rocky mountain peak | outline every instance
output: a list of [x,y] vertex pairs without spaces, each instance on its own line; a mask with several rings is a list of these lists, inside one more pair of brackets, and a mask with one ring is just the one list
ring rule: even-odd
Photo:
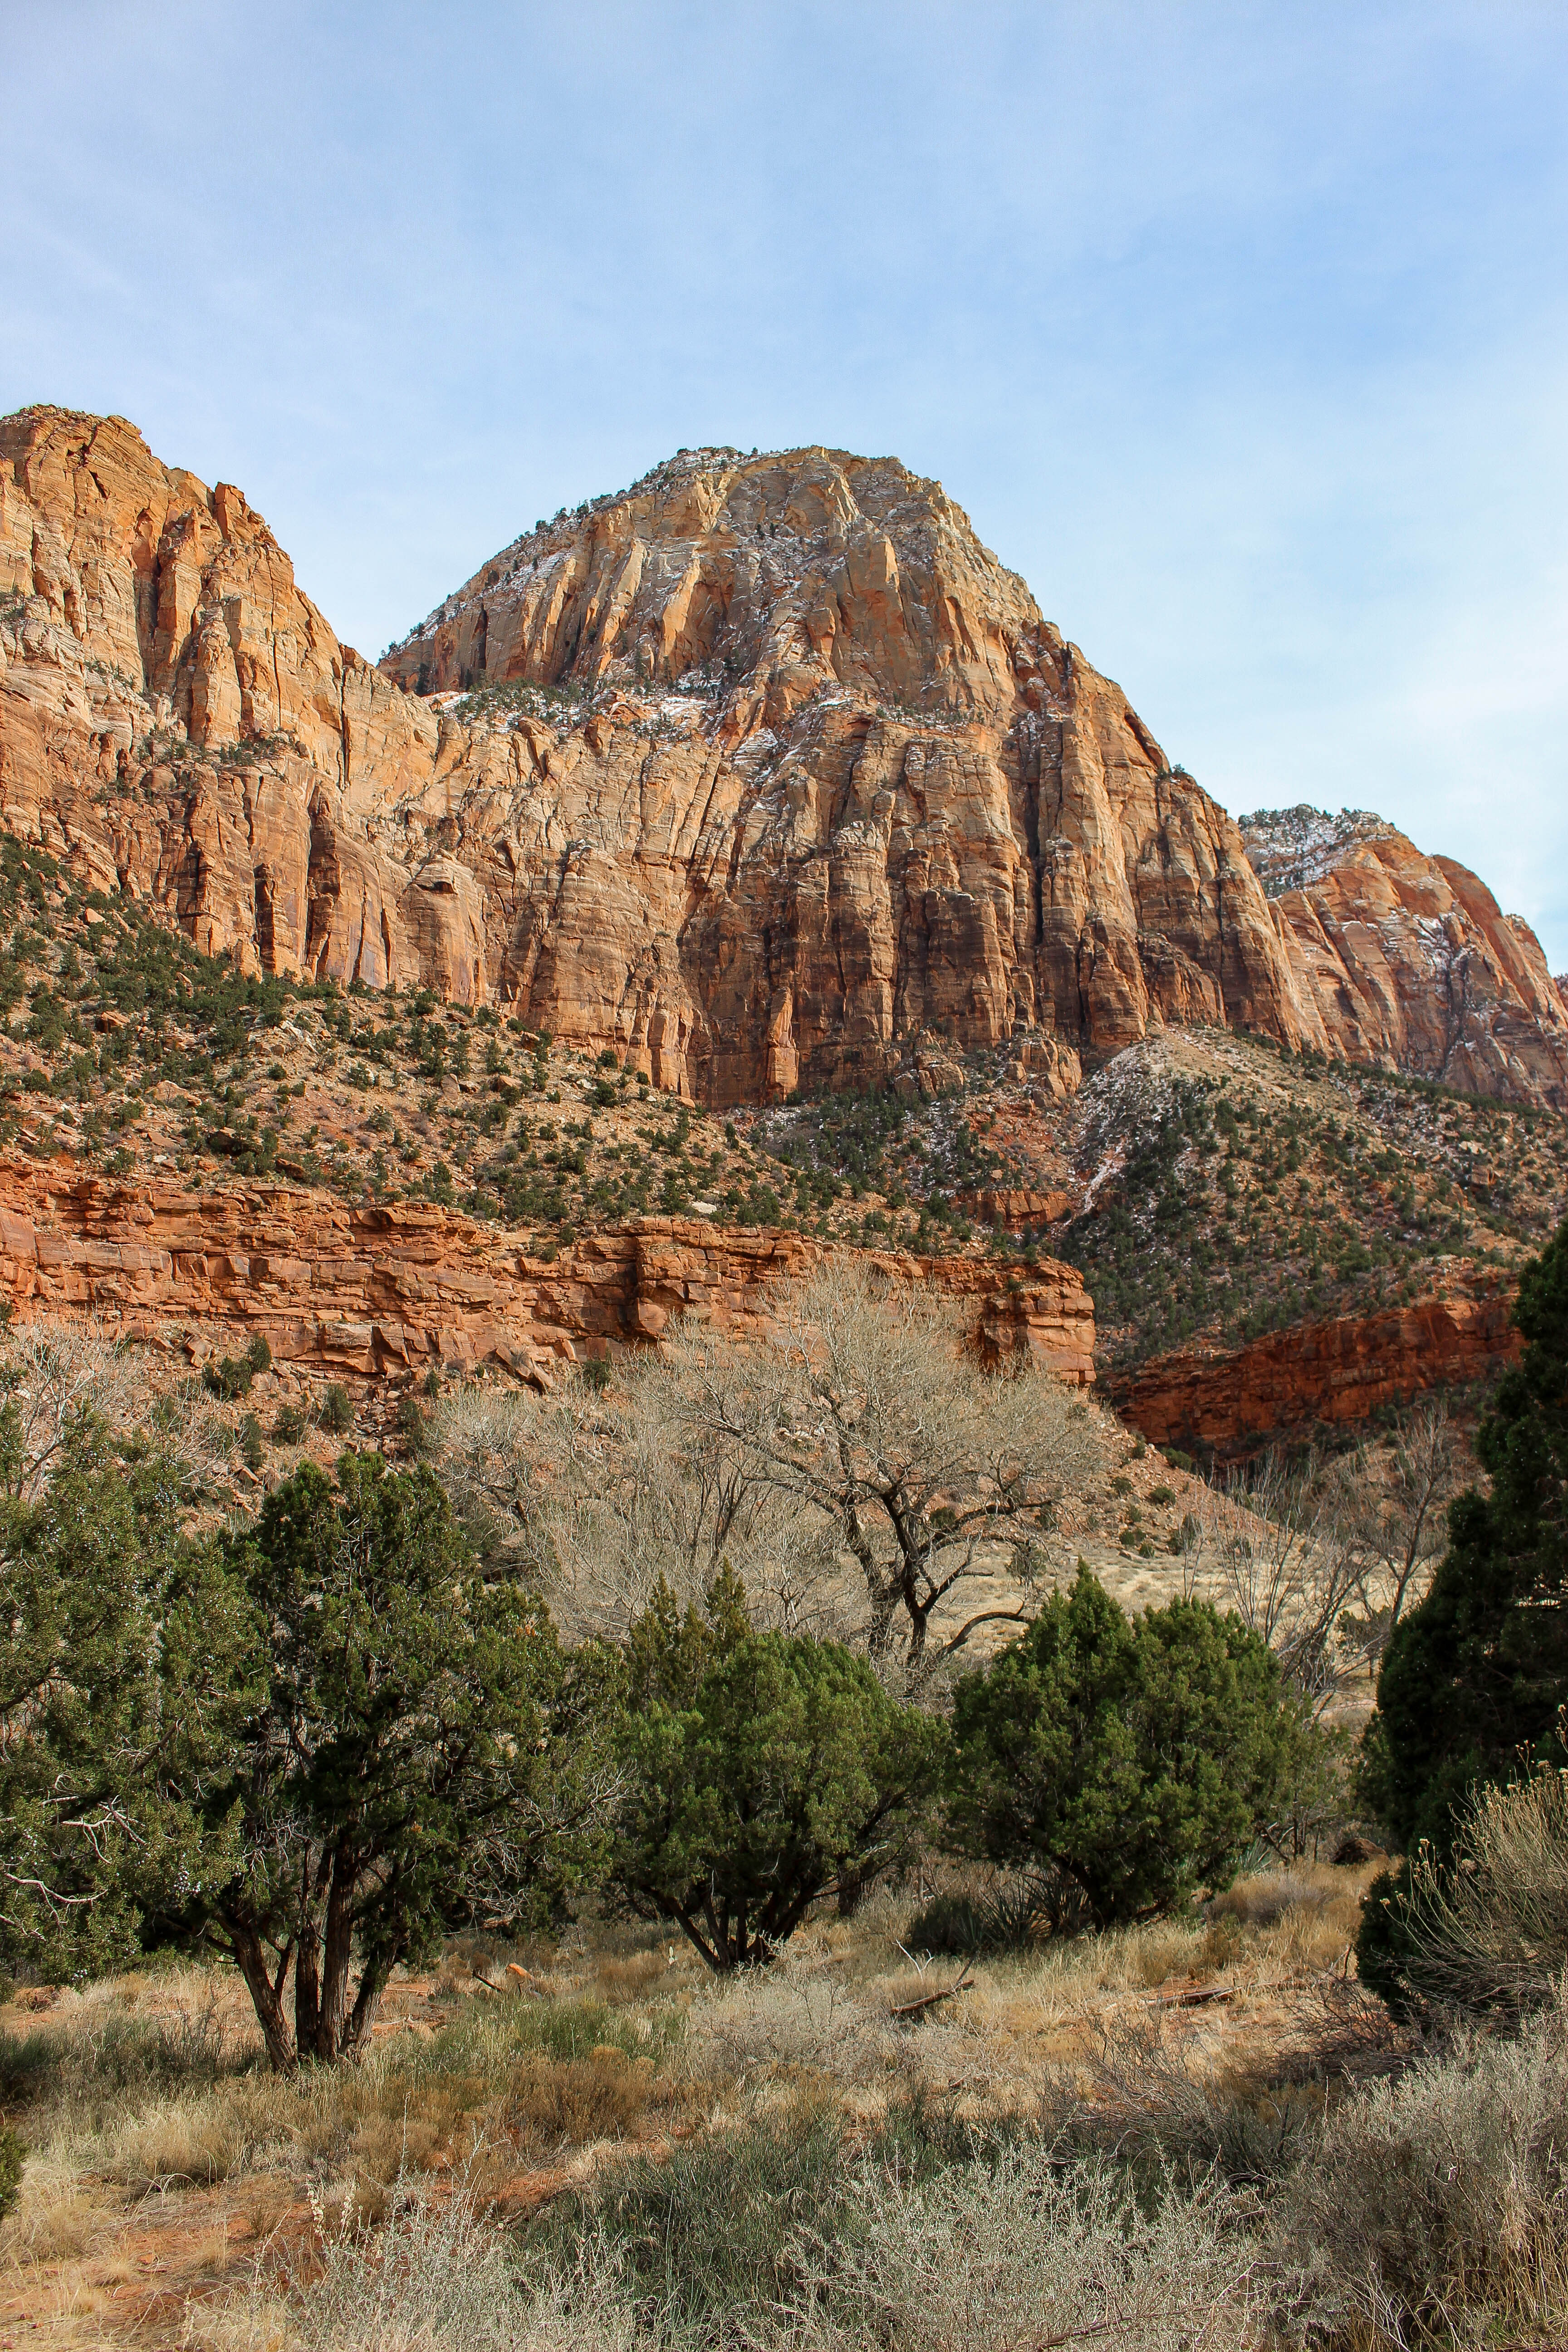
[[1342,808],[1336,815],[1304,803],[1281,810],[1260,810],[1238,819],[1248,858],[1269,898],[1321,880],[1342,864],[1354,845],[1396,836],[1396,829],[1372,812]]
[[242,491],[163,465],[128,422],[40,406],[0,422],[0,799],[5,825],[61,857],[82,883],[145,901],[242,971],[431,992],[616,1057],[665,1087],[715,1104],[888,1082],[995,1046],[1059,1092],[1081,1068],[1164,1026],[1252,1029],[1289,1047],[1395,1063],[1479,1091],[1568,1102],[1568,1013],[1528,927],[1503,916],[1478,879],[1365,815],[1295,811],[1238,827],[1163,751],[1119,688],[1067,643],[942,489],[897,462],[833,450],[681,450],[625,492],[592,500],[514,540],[374,668],[340,641]]
[[744,691],[774,726],[826,686],[926,709],[1002,715],[1018,707],[1047,709],[1062,689],[1062,638],[1044,621],[1023,583],[999,564],[938,484],[912,475],[898,461],[814,447],[743,457],[731,449],[681,450],[624,492],[590,500],[514,539],[383,658],[383,670],[405,688],[424,693],[517,681],[538,685],[697,681]]
[[1425,855],[1398,828],[1370,812],[1343,809],[1337,814],[1300,804],[1241,819],[1246,853],[1289,938],[1294,960],[1330,1012],[1334,1042],[1349,1059],[1420,1072],[1460,1089],[1564,1105],[1568,1098],[1568,999],[1550,973],[1539,941],[1523,918],[1503,914],[1485,883],[1455,860]]

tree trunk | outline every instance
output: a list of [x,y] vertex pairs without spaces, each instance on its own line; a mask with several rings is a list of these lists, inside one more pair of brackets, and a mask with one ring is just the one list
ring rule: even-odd
[[345,1843],[335,1853],[322,1941],[321,2011],[315,2043],[316,2054],[325,2061],[335,2060],[343,2053],[348,2015],[353,1934],[352,1905],[358,1876],[357,1857]]
[[357,2052],[368,2038],[375,2019],[381,1996],[397,1958],[395,1953],[373,1966],[368,1963],[362,1976],[356,1998],[344,2032],[342,2047],[344,2055]]
[[253,1928],[229,1926],[235,1958],[252,1998],[254,2009],[262,2030],[269,2061],[276,2073],[293,2073],[298,2065],[298,2049],[283,2008],[281,1975],[276,1988],[269,1977],[260,1942]]
[[318,2043],[321,2016],[318,1936],[317,1921],[309,1909],[301,1914],[295,1969],[295,2042],[299,2053],[315,2054]]
[[871,1620],[868,1644],[869,1659],[875,1664],[886,1656],[892,1644],[892,1629],[900,1598],[899,1587],[895,1584],[880,1585],[872,1578],[868,1578],[868,1591],[871,1607]]

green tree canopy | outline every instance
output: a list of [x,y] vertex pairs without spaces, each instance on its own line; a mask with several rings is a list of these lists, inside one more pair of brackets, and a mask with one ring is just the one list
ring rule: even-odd
[[[269,1496],[256,1525],[224,1547],[223,1568],[232,1604],[231,1633],[219,1665],[231,1723],[223,1736],[187,1743],[172,1786],[198,1809],[207,1833],[236,1847],[237,1867],[188,1872],[166,1924],[184,1937],[228,1954],[244,1975],[275,2066],[342,2056],[363,2042],[390,1970],[427,1955],[439,1933],[479,1911],[512,1920],[550,1903],[588,1858],[608,1801],[604,1702],[616,1664],[596,1649],[564,1654],[542,1602],[512,1582],[482,1579],[436,1478],[425,1466],[391,1473],[377,1455],[347,1453],[338,1461],[335,1485],[309,1463]],[[213,1660],[171,1660],[169,1705],[213,1673]],[[284,2005],[292,1968],[293,2016]]]
[[947,1741],[942,1723],[889,1695],[869,1665],[838,1643],[754,1633],[725,1643],[685,1705],[660,1699],[627,1714],[621,1738],[626,1780],[611,1867],[622,1893],[642,1915],[674,1919],[715,1971],[770,1960],[786,1941],[814,1900],[835,1890],[847,1873],[863,1885],[896,1862],[937,1784]]
[[1522,1361],[1506,1372],[1478,1436],[1477,1451],[1492,1481],[1489,1496],[1469,1489],[1450,1507],[1449,1545],[1425,1600],[1401,1621],[1390,1642],[1379,1679],[1377,1712],[1368,1733],[1364,1782],[1369,1801],[1399,1845],[1408,1850],[1426,1838],[1439,1854],[1448,1852],[1468,1796],[1479,1784],[1505,1782],[1526,1753],[1544,1757],[1552,1740],[1558,1711],[1568,1698],[1568,1229],[1567,1223],[1522,1275],[1515,1320],[1527,1343]]
[[1362,1979],[1400,2011],[1416,1998],[1410,1961],[1436,1874],[1446,1871],[1479,1794],[1552,1757],[1560,1711],[1568,1702],[1568,1226],[1566,1222],[1521,1276],[1515,1321],[1527,1344],[1521,1362],[1506,1372],[1478,1434],[1477,1452],[1492,1482],[1489,1495],[1468,1489],[1449,1509],[1449,1543],[1425,1599],[1398,1623],[1384,1657],[1375,1711],[1363,1739],[1362,1781],[1365,1801],[1408,1857],[1397,1877],[1384,1873],[1367,1893],[1357,1950]]
[[628,1627],[626,1641],[626,1697],[634,1707],[660,1703],[678,1707],[691,1705],[707,1672],[752,1631],[744,1586],[726,1559],[705,1592],[703,1612],[689,1605],[683,1615],[677,1593],[661,1572],[645,1608]]
[[1071,1589],[1054,1593],[1025,1635],[956,1685],[953,1717],[956,1764],[948,1829],[956,1847],[1060,1883],[1072,1898],[1060,1906],[1067,1916],[1078,1908],[1100,1926],[1159,1912],[1199,1886],[1228,1884],[1247,1844],[1269,1816],[1304,1732],[1300,1709],[1281,1694],[1278,1664],[1261,1638],[1207,1603],[1182,1599],[1131,1621],[1082,1565]]
[[[180,1478],[161,1455],[123,1463],[100,1421],[77,1413],[51,1449],[51,1479],[27,1502],[12,1493],[0,1511],[0,1960],[9,1969],[61,1976],[93,1972],[127,1958],[137,1948],[139,1905],[148,1885],[174,1874],[195,1830],[189,1816],[157,1788],[160,1758],[168,1739],[158,1669],[165,1640],[178,1646],[192,1618],[211,1615],[211,1562],[179,1544]],[[6,1485],[19,1486],[20,1427],[14,1403],[0,1412],[0,1446]]]

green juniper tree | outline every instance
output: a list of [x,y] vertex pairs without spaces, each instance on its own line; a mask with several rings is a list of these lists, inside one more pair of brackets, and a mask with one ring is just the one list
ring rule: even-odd
[[1053,1593],[1026,1633],[955,1686],[953,1721],[956,1759],[948,1831],[956,1848],[1031,1874],[1053,1924],[1110,1925],[1165,1910],[1199,1886],[1228,1885],[1248,1843],[1270,1817],[1307,1732],[1300,1705],[1281,1693],[1279,1666],[1262,1639],[1209,1604],[1183,1599],[1131,1621],[1084,1566],[1070,1589]]
[[946,1743],[943,1725],[889,1695],[868,1664],[838,1643],[710,1628],[711,1664],[702,1664],[700,1624],[688,1642],[687,1629],[666,1610],[663,1643],[632,1635],[632,1659],[663,1648],[666,1691],[626,1713],[620,1748],[627,1784],[618,1820],[611,1871],[623,1895],[641,1916],[673,1919],[715,1972],[773,1959],[816,1898],[837,1891],[847,1876],[862,1887],[898,1861],[937,1784]]
[[[1527,1344],[1521,1362],[1507,1370],[1478,1436],[1477,1452],[1491,1480],[1490,1493],[1467,1490],[1449,1511],[1449,1545],[1423,1601],[1402,1619],[1390,1639],[1379,1679],[1377,1706],[1363,1744],[1363,1787],[1369,1806],[1407,1854],[1426,1844],[1428,1862],[1446,1863],[1474,1791],[1510,1780],[1522,1766],[1552,1753],[1560,1709],[1568,1702],[1568,1226],[1566,1223],[1521,1277],[1515,1321]],[[1368,1894],[1358,1951],[1363,1977],[1386,1997],[1401,2000],[1401,1908],[1411,1885],[1408,1865],[1396,1882],[1385,1874]]]
[[742,1583],[726,1558],[706,1591],[702,1613],[690,1605],[682,1615],[677,1593],[661,1572],[645,1609],[628,1626],[626,1643],[626,1696],[634,1707],[658,1703],[678,1707],[691,1706],[707,1673],[753,1631]]
[[436,1478],[424,1465],[394,1473],[376,1455],[348,1453],[338,1461],[335,1485],[310,1463],[269,1496],[255,1526],[225,1544],[221,1564],[233,1611],[227,1648],[205,1671],[225,1689],[231,1723],[223,1738],[187,1744],[170,1789],[199,1812],[209,1836],[227,1837],[234,1866],[186,1873],[158,1924],[188,1943],[226,1953],[242,1971],[275,2067],[340,2058],[363,2045],[392,1969],[426,1957],[443,1931],[477,1914],[510,1921],[538,1914],[588,1862],[611,1795],[604,1738],[616,1662],[595,1647],[564,1654],[542,1602],[510,1580],[485,1580]]
[[[209,1695],[191,1677],[184,1717],[165,1706],[164,1666],[189,1654],[202,1625],[221,1635],[224,1604],[209,1555],[179,1543],[182,1486],[176,1466],[159,1454],[123,1462],[101,1421],[76,1413],[50,1452],[48,1482],[28,1501],[11,1492],[0,1510],[0,1958],[6,1969],[58,1977],[89,1974],[129,1957],[137,1948],[141,1906],[149,1890],[174,1877],[201,1838],[189,1810],[162,1784],[172,1749],[211,1728]],[[0,1412],[0,1475],[8,1489],[27,1485],[19,1416],[13,1402]]]

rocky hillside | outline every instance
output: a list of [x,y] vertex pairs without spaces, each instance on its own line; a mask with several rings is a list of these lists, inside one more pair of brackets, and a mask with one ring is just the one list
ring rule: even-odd
[[932,1053],[1009,1046],[1070,1087],[1080,1067],[1172,1023],[1253,1029],[1293,1048],[1394,1056],[1493,1092],[1568,1100],[1568,1018],[1527,933],[1455,885],[1440,971],[1413,900],[1409,953],[1384,926],[1381,967],[1361,953],[1365,928],[1267,894],[1232,821],[1169,761],[1121,693],[1061,637],[940,489],[895,463],[816,449],[749,459],[727,449],[682,453],[626,493],[580,508],[514,542],[374,667],[340,643],[240,491],[165,467],[126,422],[34,408],[0,424],[0,816],[100,890],[120,887],[247,971],[504,1007],[518,1021],[647,1073],[657,1086],[718,1107],[896,1076]]
[[1233,1450],[1486,1372],[1505,1350],[1514,1269],[1564,1209],[1568,1012],[1532,936],[1469,875],[1369,816],[1299,809],[1231,824],[986,551],[936,485],[839,453],[684,453],[629,492],[541,523],[374,667],[337,639],[243,495],[163,467],[128,424],[35,409],[0,424],[0,1295],[18,1318],[81,1316],[196,1358],[265,1337],[286,1381],[348,1374],[385,1397],[448,1361],[547,1379],[556,1360],[638,1343],[684,1304],[744,1322],[770,1281],[825,1243],[896,1254],[974,1302],[976,1339],[1086,1371],[1096,1315],[1100,1369],[1128,1412],[1163,1443]]
[[1138,1428],[1193,1453],[1244,1452],[1267,1436],[1353,1422],[1426,1388],[1485,1377],[1512,1343],[1507,1316],[1517,1266],[1564,1213],[1565,1117],[1300,1055],[1213,1029],[1167,1030],[1123,1049],[1068,1091],[1059,1062],[1016,1042],[984,1052],[919,1050],[895,1087],[720,1112],[661,1095],[623,1066],[531,1034],[498,1011],[236,972],[127,896],[86,889],[47,851],[0,837],[0,1303],[20,1322],[86,1319],[109,1338],[137,1337],[210,1372],[265,1339],[289,1412],[344,1377],[363,1391],[361,1427],[386,1425],[435,1369],[481,1367],[548,1383],[559,1364],[655,1339],[682,1308],[743,1326],[823,1243],[883,1254],[973,1302],[972,1332],[988,1354],[1030,1353],[1081,1378],[1091,1361]]

